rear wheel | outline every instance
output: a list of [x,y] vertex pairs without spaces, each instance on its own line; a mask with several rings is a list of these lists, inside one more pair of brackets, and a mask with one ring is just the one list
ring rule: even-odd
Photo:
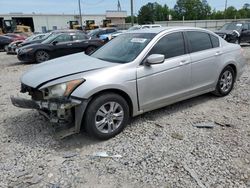
[[125,99],[119,95],[112,93],[108,93],[101,95],[93,99],[86,111],[84,122],[87,133],[96,138],[104,140],[107,139],[111,138],[120,133],[128,123],[129,117],[129,108],[127,103]]
[[37,63],[41,63],[45,61],[47,61],[51,58],[50,57],[49,53],[43,50],[40,50],[36,52],[35,57]]
[[85,54],[89,55],[95,51],[96,49],[96,47],[94,46],[90,46],[85,50]]
[[220,75],[214,94],[218,96],[225,96],[229,94],[233,88],[235,80],[235,73],[232,67],[230,66],[226,66],[228,67],[224,68]]

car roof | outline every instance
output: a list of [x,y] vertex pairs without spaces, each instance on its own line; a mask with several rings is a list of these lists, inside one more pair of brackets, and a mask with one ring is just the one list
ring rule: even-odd
[[52,33],[85,33],[83,31],[79,30],[68,29],[66,30],[54,30],[50,32]]
[[201,28],[193,27],[185,27],[179,26],[177,27],[162,27],[150,28],[138,30],[129,31],[128,33],[151,33],[158,34],[165,31],[175,31],[190,30],[204,31],[208,32],[209,31]]

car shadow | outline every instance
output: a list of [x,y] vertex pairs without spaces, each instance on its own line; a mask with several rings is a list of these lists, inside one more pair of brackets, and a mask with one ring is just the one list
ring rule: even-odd
[[[4,126],[9,128],[6,131],[6,133],[14,142],[27,144],[31,144],[35,142],[42,146],[50,147],[52,148],[56,146],[58,149],[69,148],[87,147],[87,146],[100,143],[101,141],[95,139],[90,137],[84,132],[79,133],[60,140],[56,138],[56,133],[52,123],[50,123],[41,116],[36,112],[32,110],[29,110],[21,114],[12,118],[7,119]],[[145,113],[145,114],[133,118],[128,126],[132,126],[137,124],[142,119],[157,122],[157,119],[167,115],[172,115],[178,112],[203,103],[210,100],[218,98],[211,94],[206,94],[200,96],[176,103],[160,109]],[[47,142],[48,138],[52,144],[46,144],[43,142]]]
[[56,128],[55,124],[51,123],[37,112],[34,110],[26,110],[13,117],[10,117],[6,119],[1,123],[5,130],[4,133],[10,142],[21,143],[31,147],[33,147],[35,142],[39,146],[49,148],[58,148],[58,149],[72,146],[77,147],[81,147],[98,143],[98,141],[81,132],[81,133],[73,135],[63,139],[58,139],[56,136]]
[[27,65],[31,65],[36,63],[30,62],[22,62],[20,61],[18,62],[11,63],[7,66],[11,67],[14,66],[18,66],[23,65],[23,66]]
[[165,107],[151,111],[141,115],[134,118],[133,118],[131,122],[133,123],[139,119],[143,118],[143,119],[151,121],[157,121],[157,119],[163,116],[170,115],[172,115],[180,111],[187,110],[185,109],[191,108],[197,105],[199,105],[208,101],[211,100],[213,100],[219,98],[209,92],[208,94],[206,94],[192,98],[169,105]]

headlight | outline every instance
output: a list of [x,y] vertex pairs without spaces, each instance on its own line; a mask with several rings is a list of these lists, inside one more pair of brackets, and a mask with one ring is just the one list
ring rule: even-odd
[[26,53],[33,50],[33,48],[25,48],[27,49],[22,49],[22,53]]
[[227,35],[226,34],[222,37],[225,39],[226,39]]
[[67,97],[81,84],[86,80],[82,79],[76,79],[78,80],[73,80],[68,82],[59,84],[45,88],[43,91],[45,100],[46,99],[60,97]]

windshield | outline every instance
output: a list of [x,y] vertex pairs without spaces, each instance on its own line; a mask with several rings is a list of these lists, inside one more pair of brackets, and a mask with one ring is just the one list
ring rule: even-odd
[[112,40],[104,46],[91,55],[93,57],[106,61],[117,63],[127,63],[133,61],[141,52],[147,45],[155,36],[155,34],[149,33],[129,33],[121,35],[120,36]]
[[91,31],[87,34],[90,36],[94,36],[99,33],[100,29],[96,29]]
[[229,24],[225,24],[221,29],[222,30],[240,30],[242,28],[243,24],[239,23],[227,23]]
[[47,39],[42,42],[42,44],[47,44],[51,43],[54,39],[58,37],[60,34],[50,33],[50,35],[43,38],[49,37]]

